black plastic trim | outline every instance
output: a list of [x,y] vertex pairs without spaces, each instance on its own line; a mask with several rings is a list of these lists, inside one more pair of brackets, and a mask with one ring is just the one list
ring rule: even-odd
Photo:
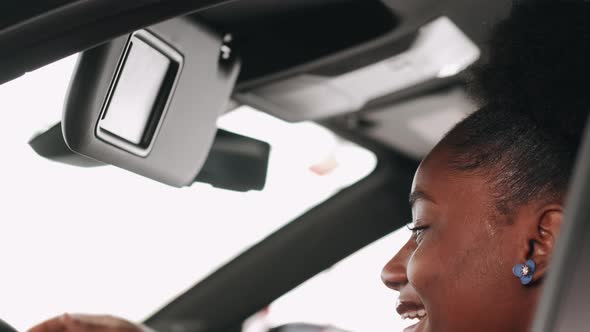
[[132,1],[110,0],[79,0],[56,8],[52,10],[8,26],[0,30],[0,48],[2,52],[0,59],[0,83],[3,83],[42,66],[70,55],[139,29],[168,19],[232,1],[234,0],[136,0]]

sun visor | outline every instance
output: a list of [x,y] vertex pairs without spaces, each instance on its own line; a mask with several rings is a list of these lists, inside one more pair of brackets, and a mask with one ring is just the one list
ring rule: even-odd
[[170,185],[179,187],[191,185],[206,160],[216,135],[218,116],[226,109],[238,75],[241,62],[232,54],[231,37],[216,32],[198,22],[184,18],[177,18],[135,32],[89,50],[80,55],[67,98],[62,123],[63,135],[68,147],[76,153],[107,164],[111,164]]
[[264,110],[287,121],[298,121],[319,119],[361,110],[366,105],[372,101],[438,78],[448,78],[456,75],[480,58],[480,51],[476,44],[472,41],[447,17],[440,17],[421,28],[416,39],[408,50],[385,60],[353,70],[344,74],[333,76],[324,76],[310,73],[302,74],[236,94],[235,98],[242,102]]

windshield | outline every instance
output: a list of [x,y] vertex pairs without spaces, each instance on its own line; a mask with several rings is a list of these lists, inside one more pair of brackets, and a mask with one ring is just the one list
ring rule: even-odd
[[6,117],[1,134],[0,147],[4,155],[1,175],[3,206],[0,213],[2,232],[0,253],[3,266],[0,286],[2,318],[21,330],[62,312],[108,313],[140,321],[232,258],[317,204],[369,174],[376,166],[376,158],[371,152],[342,139],[314,123],[289,124],[247,107],[243,107],[222,117],[218,123],[221,128],[269,142],[272,148],[266,188],[260,192],[241,193],[222,190],[198,183],[189,188],[172,188],[111,166],[96,168],[78,168],[50,161],[36,155],[27,143],[34,135],[59,121],[68,83],[77,59],[73,56],[0,86],[0,94]]

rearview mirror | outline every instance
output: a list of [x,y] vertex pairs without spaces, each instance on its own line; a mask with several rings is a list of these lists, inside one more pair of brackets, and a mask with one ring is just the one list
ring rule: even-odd
[[192,184],[207,158],[217,132],[216,119],[225,109],[233,90],[240,66],[239,60],[231,53],[231,38],[208,28],[193,20],[176,18],[116,39],[81,54],[67,95],[62,124],[64,139],[68,147],[77,153],[104,163],[115,165],[169,185],[180,187]]

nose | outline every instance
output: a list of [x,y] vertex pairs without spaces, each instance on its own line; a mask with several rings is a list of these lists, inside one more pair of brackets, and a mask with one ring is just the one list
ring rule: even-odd
[[411,238],[398,252],[385,266],[382,270],[381,275],[382,282],[389,288],[399,292],[403,286],[408,283],[407,274],[407,264],[415,248],[415,241]]

